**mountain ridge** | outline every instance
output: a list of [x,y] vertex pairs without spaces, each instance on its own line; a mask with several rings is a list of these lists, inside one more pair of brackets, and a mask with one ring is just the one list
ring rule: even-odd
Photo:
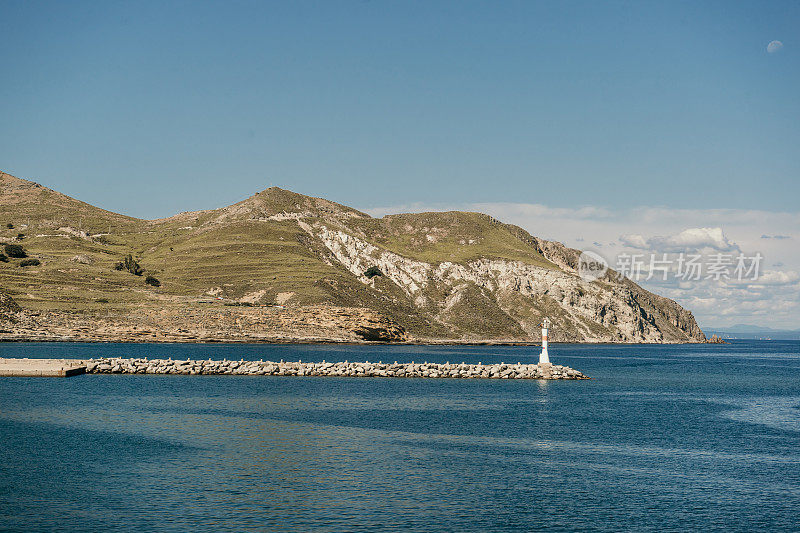
[[[703,342],[705,337],[691,314],[673,301],[647,291],[612,272],[592,283],[578,277],[576,267],[580,251],[543,239],[484,214],[458,211],[395,214],[377,218],[336,202],[271,187],[232,205],[216,209],[184,212],[163,219],[143,220],[104,210],[28,181],[0,172],[0,222],[11,224],[0,237],[7,244],[21,244],[41,265],[23,267],[13,261],[0,264],[0,284],[28,314],[35,314],[44,334],[80,339],[100,335],[86,325],[101,320],[109,332],[106,337],[130,338],[134,331],[147,331],[158,340],[194,339],[479,342],[538,342],[540,321],[546,314],[554,323],[552,340],[599,342]],[[146,285],[142,278],[113,268],[129,253],[148,275],[159,280],[160,286]],[[36,332],[14,332],[24,337]]]
[[715,334],[724,339],[758,339],[781,340],[800,340],[800,329],[784,329],[748,324],[736,324],[726,327],[711,327],[705,328],[711,333]]

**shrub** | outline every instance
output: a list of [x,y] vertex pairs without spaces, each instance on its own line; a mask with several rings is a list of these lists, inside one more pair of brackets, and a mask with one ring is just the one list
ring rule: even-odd
[[38,266],[41,264],[39,260],[34,258],[30,258],[28,259],[23,259],[19,264],[20,267],[34,266]]
[[6,255],[13,258],[23,258],[27,257],[27,253],[26,253],[21,245],[11,244],[6,244],[4,248]]
[[13,229],[14,227],[15,226],[11,223],[7,223],[6,226],[9,229]]
[[9,262],[9,259],[5,254],[1,253],[0,254],[0,262]]
[[98,298],[94,300],[96,301],[94,302],[101,303],[109,303],[109,300],[106,298]]
[[145,283],[152,286],[157,287],[161,285],[160,281],[156,278],[152,276],[148,275],[145,279]]
[[381,276],[383,275],[380,269],[376,266],[371,266],[373,267],[368,268],[364,273],[365,276],[370,279],[376,276]]
[[143,274],[144,270],[139,264],[132,256],[133,255],[129,254],[124,258],[124,260],[116,264],[114,268],[119,271],[125,270],[132,274],[139,276]]
[[25,234],[24,233],[20,233],[17,235],[17,239],[20,240],[24,239],[25,238]]

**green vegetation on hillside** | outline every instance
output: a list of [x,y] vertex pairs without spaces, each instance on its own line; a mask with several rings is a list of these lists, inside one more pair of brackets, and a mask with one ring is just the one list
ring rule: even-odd
[[27,253],[21,245],[13,244],[6,244],[4,247],[5,254],[9,257],[14,258],[23,258],[27,257]]
[[120,271],[126,271],[134,275],[139,276],[143,274],[144,270],[131,254],[128,254],[123,260],[117,263],[114,267],[115,270]]
[[434,264],[447,261],[463,264],[480,258],[513,260],[547,268],[556,267],[530,246],[519,239],[502,224],[484,214],[463,212],[432,212],[429,213],[389,215],[379,219],[359,219],[348,222],[348,226],[352,226],[363,232],[373,242],[399,255]]
[[364,276],[365,276],[370,279],[376,276],[382,276],[382,273],[379,267],[375,266],[371,266],[364,272]]

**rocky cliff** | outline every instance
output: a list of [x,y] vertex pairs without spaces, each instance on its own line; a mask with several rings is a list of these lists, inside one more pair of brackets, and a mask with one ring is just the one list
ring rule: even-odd
[[[526,231],[478,213],[451,212],[392,215],[378,219],[336,203],[273,187],[227,208],[185,213],[160,220],[139,220],[99,209],[28,181],[0,173],[1,241],[20,244],[42,264],[25,268],[13,261],[0,264],[0,283],[39,325],[39,334],[68,338],[186,340],[254,340],[497,341],[538,342],[542,317],[551,317],[553,340],[601,342],[696,342],[706,340],[691,314],[672,300],[662,298],[611,272],[592,283],[579,277],[576,270],[579,251],[529,235]],[[144,277],[114,268],[129,253],[160,285],[145,284]],[[34,335],[30,329],[16,335]]]
[[339,263],[364,283],[378,289],[373,279],[367,279],[363,274],[370,266],[377,266],[383,276],[398,287],[420,313],[425,313],[460,337],[498,337],[535,339],[539,337],[541,320],[547,314],[553,323],[553,341],[626,342],[672,342],[705,340],[692,315],[673,301],[653,294],[611,272],[601,280],[590,282],[580,278],[576,270],[579,251],[566,248],[563,244],[532,238],[517,228],[511,232],[550,263],[486,257],[463,262],[444,261],[436,263],[414,260],[377,246],[345,229],[331,229],[324,220],[311,224],[299,223],[308,234],[321,241],[330,252],[330,259]]

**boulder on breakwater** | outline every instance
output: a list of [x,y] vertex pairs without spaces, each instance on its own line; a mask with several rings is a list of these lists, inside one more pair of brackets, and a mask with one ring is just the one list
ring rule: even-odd
[[579,371],[560,365],[514,364],[418,363],[325,362],[295,362],[203,360],[101,358],[82,361],[86,366],[86,372],[90,374],[168,374],[191,375],[258,375],[283,376],[373,377],[504,379],[590,379]]

